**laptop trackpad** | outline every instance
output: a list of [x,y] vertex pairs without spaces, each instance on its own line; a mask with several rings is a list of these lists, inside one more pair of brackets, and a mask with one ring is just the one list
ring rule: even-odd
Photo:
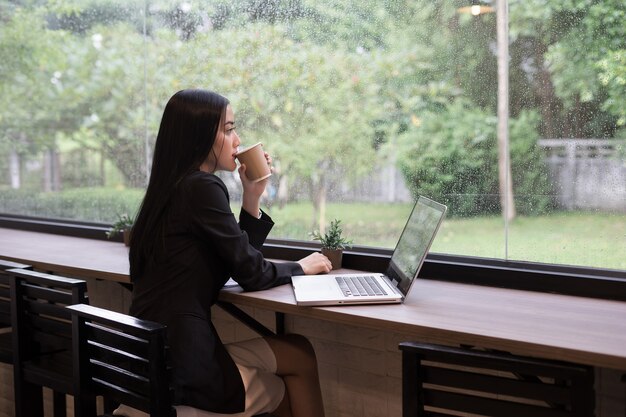
[[317,276],[307,276],[306,279],[298,279],[294,284],[294,290],[297,294],[297,298],[299,301],[312,300],[337,300],[343,298],[343,295],[339,289],[334,278],[329,276],[315,277]]

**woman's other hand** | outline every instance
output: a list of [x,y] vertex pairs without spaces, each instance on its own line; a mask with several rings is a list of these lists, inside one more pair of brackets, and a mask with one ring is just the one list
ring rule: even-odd
[[303,270],[306,275],[313,275],[321,273],[326,273],[330,272],[332,268],[330,260],[325,256],[318,252],[311,254],[304,258],[298,261]]

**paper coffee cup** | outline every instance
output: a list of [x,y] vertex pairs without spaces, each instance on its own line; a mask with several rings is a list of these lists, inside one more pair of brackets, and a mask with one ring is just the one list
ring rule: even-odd
[[236,153],[235,155],[239,162],[246,165],[246,174],[249,179],[255,182],[260,181],[271,176],[271,171],[266,159],[262,145],[263,144],[259,142]]

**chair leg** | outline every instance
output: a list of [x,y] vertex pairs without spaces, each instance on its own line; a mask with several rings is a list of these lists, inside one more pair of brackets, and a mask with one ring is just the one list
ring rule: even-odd
[[[622,382],[626,383],[626,374],[625,372],[622,376]],[[624,416],[626,417],[626,406],[625,404],[624,411]],[[624,392],[625,394],[625,399],[626,397],[626,388]]]
[[66,417],[67,404],[66,403],[66,394],[54,391],[53,394],[53,417]]
[[16,381],[14,385],[15,415],[17,417],[44,417],[43,402],[43,391],[41,386],[19,381]]
[[418,372],[419,360],[417,356],[406,352],[402,352],[402,417],[411,417],[418,416],[419,406],[419,395],[418,391],[421,387],[419,380]]

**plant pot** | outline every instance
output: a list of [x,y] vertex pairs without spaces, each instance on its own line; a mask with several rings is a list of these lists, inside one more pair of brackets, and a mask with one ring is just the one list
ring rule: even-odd
[[332,267],[333,270],[340,269],[342,266],[342,260],[343,250],[341,249],[332,249],[322,248],[321,252],[324,255],[331,261]]
[[127,229],[123,230],[123,240],[126,247],[130,246],[130,234],[131,230],[130,229]]

